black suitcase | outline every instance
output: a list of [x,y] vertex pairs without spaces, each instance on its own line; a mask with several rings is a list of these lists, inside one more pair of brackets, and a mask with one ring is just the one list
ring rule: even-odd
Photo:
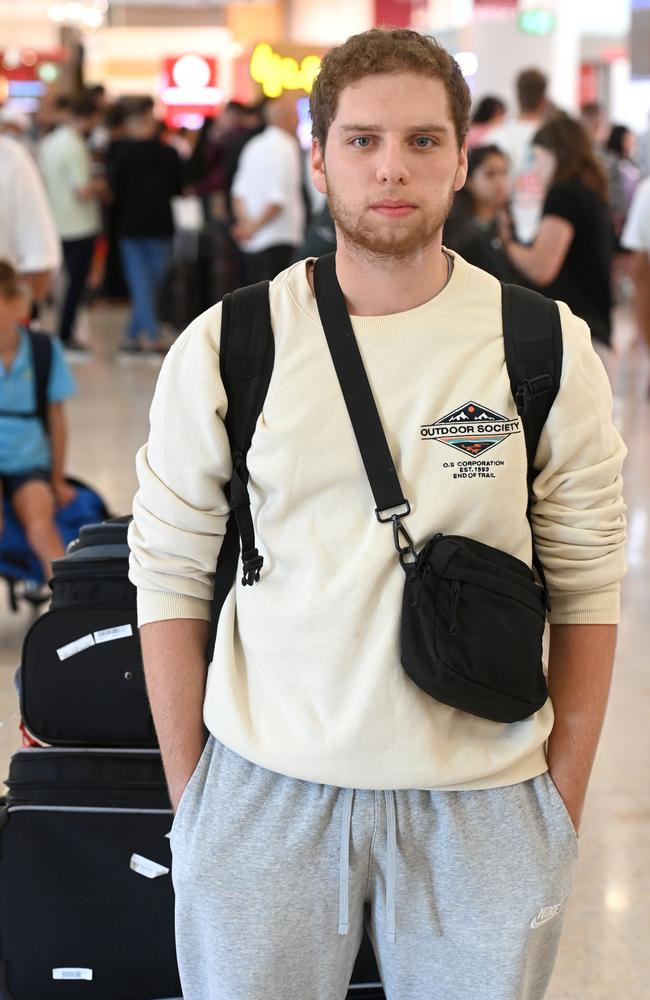
[[157,748],[157,740],[147,698],[137,622],[136,589],[128,579],[128,555],[127,532],[129,517],[83,528],[77,541],[72,543],[66,556],[54,562],[51,608],[33,624],[24,641],[20,674],[21,715],[27,731],[42,743],[58,746],[78,746],[136,748]]
[[181,997],[174,942],[174,902],[168,834],[173,819],[158,751],[78,750],[47,748],[18,751],[11,760],[6,804],[0,816],[0,1000],[44,1000],[82,996],[88,1000],[159,1000]]
[[348,1000],[385,1000],[385,995],[380,980],[375,958],[369,938],[364,934],[353,972],[348,995]]
[[208,308],[221,301],[224,295],[241,285],[241,255],[229,234],[227,224],[212,221],[199,232],[185,233],[176,239],[174,255],[159,291],[157,304],[159,320],[179,332],[183,330],[198,316]]

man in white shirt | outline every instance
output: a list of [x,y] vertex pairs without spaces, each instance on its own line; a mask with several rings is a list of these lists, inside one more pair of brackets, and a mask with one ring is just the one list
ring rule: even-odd
[[534,169],[532,146],[533,137],[542,124],[547,112],[546,90],[547,80],[544,74],[535,68],[520,73],[516,81],[517,96],[519,107],[518,117],[499,126],[486,135],[485,143],[498,145],[509,157],[511,177],[513,181],[513,193],[511,207],[516,235],[521,242],[528,244],[534,240],[540,221],[544,194],[542,186]]
[[5,259],[20,272],[23,279],[28,282],[33,298],[38,302],[48,293],[52,273],[60,264],[61,254],[60,243],[41,177],[29,153],[14,139],[0,135],[0,259]]
[[62,241],[65,265],[68,277],[68,285],[59,322],[59,337],[69,347],[81,348],[73,339],[74,323],[84,290],[92,259],[95,239],[101,228],[99,196],[105,190],[105,181],[92,177],[91,160],[85,141],[96,123],[97,113],[95,104],[87,97],[72,102],[69,120],[58,127],[42,141],[39,158],[57,228]]
[[232,190],[233,210],[236,222],[231,232],[245,256],[247,281],[251,283],[273,278],[290,263],[296,248],[302,243],[305,225],[305,206],[302,185],[301,157],[296,135],[298,120],[295,97],[286,94],[279,98],[269,102],[265,109],[266,127],[262,133],[249,141],[243,150]]
[[634,303],[638,328],[646,343],[650,346],[650,176],[637,187],[627,218],[626,224],[621,237],[622,246],[631,251],[630,271],[633,276],[635,284],[635,296]]

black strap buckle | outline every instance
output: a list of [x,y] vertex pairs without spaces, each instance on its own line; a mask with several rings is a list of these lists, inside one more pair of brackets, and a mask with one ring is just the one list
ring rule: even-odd
[[520,416],[524,416],[526,413],[530,404],[535,396],[551,391],[553,387],[553,377],[549,374],[543,374],[530,379],[524,380],[517,388],[515,399],[517,411]]
[[260,580],[260,574],[264,561],[263,557],[259,554],[258,550],[255,548],[242,554],[243,573],[242,582],[243,586],[252,586]]
[[401,518],[410,515],[411,511],[411,507],[409,501],[405,500],[402,504],[382,510],[376,508],[375,512],[377,519],[380,523],[385,523],[394,522],[396,518]]
[[417,553],[412,539],[407,530],[401,522],[398,515],[393,515],[392,519],[393,527],[393,534],[395,547],[399,555],[400,562],[403,568],[414,563],[417,558]]

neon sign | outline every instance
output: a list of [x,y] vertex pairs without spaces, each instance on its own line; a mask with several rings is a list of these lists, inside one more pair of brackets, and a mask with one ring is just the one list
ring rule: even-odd
[[555,27],[556,21],[555,15],[551,10],[543,9],[531,9],[522,12],[518,18],[518,25],[521,31],[528,34],[539,35],[548,35],[552,33]]
[[308,55],[299,63],[294,57],[284,57],[274,51],[269,43],[258,43],[252,54],[249,67],[252,79],[261,85],[265,96],[272,98],[278,97],[286,90],[301,90],[310,93],[321,63],[321,57],[316,55]]

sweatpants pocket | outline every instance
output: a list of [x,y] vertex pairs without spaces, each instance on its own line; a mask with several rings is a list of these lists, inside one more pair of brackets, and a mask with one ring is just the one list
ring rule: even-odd
[[571,834],[577,847],[579,837],[565,803],[548,770],[544,776],[546,779],[552,801],[554,801],[556,809],[564,824]]
[[210,734],[194,770],[182,794],[174,816],[170,833],[170,839],[173,837],[179,824],[179,819],[189,798],[194,785],[196,784],[204,762],[207,756],[211,754],[214,738]]

